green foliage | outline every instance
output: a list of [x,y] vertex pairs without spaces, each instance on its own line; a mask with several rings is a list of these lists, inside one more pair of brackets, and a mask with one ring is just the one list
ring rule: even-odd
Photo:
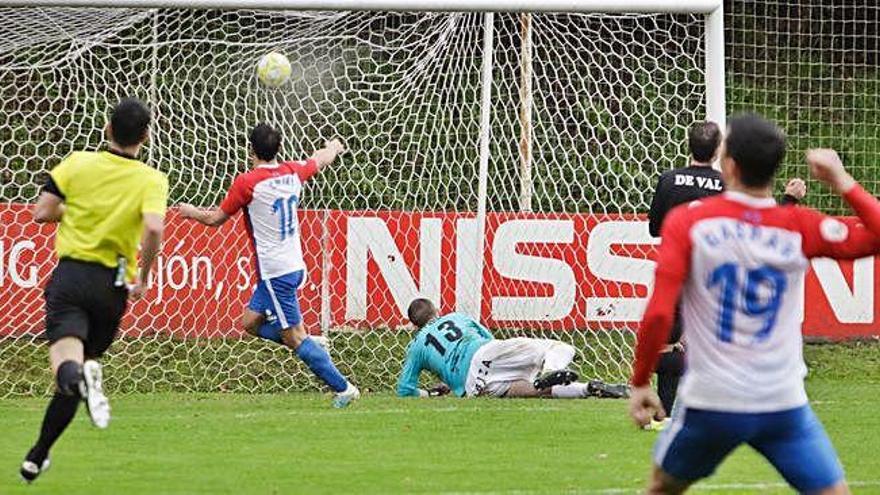
[[[0,154],[6,161],[0,169],[0,201],[31,201],[36,197],[43,173],[74,149],[96,149],[102,144],[106,107],[119,95],[136,95],[150,102],[157,112],[152,145],[143,155],[153,165],[169,174],[172,200],[216,205],[235,174],[247,168],[246,132],[256,121],[270,121],[282,127],[288,159],[308,154],[332,133],[346,137],[351,150],[332,171],[312,184],[304,206],[311,208],[474,211],[476,207],[480,104],[480,51],[466,45],[480,37],[479,16],[458,16],[454,39],[435,40],[440,46],[459,43],[460,57],[438,52],[431,61],[409,60],[399,48],[419,36],[448,36],[429,21],[422,30],[412,17],[391,15],[358,33],[370,40],[342,36],[334,43],[291,44],[297,76],[285,90],[269,91],[255,87],[249,62],[258,46],[230,41],[262,40],[278,31],[267,28],[288,23],[293,32],[306,21],[266,13],[243,16],[218,12],[162,10],[133,21],[106,41],[78,54],[74,67],[56,64],[28,71],[22,67],[54,60],[70,61],[68,41],[18,49],[8,62],[20,68],[0,70]],[[567,53],[565,71],[546,65],[561,48],[537,44],[534,113],[533,210],[547,212],[646,212],[658,173],[685,162],[685,129],[701,115],[703,83],[699,56],[639,52],[641,48],[610,42],[607,63],[639,64],[634,72],[596,66],[595,59]],[[839,147],[856,176],[872,189],[880,187],[880,119],[880,81],[875,54],[861,43],[850,21],[868,13],[815,6],[793,7],[728,2],[727,95],[729,113],[756,110],[781,123],[791,137],[784,178],[807,175],[801,155],[810,145]],[[517,16],[499,16],[493,94],[488,210],[513,212],[520,209],[519,45]],[[812,186],[806,203],[837,213],[846,212],[838,199]],[[560,17],[549,24],[563,40],[582,29],[577,17]],[[155,47],[143,42],[153,37],[153,21],[162,24]],[[854,53],[843,58],[837,43],[853,43]],[[633,32],[649,29],[630,19]],[[698,39],[683,30],[678,41]],[[783,26],[773,24],[780,16],[790,22]],[[421,85],[443,91],[413,89]]]

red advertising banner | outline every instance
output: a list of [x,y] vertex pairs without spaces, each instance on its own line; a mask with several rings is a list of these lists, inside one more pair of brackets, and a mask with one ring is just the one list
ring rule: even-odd
[[[481,244],[476,219],[469,213],[361,212],[300,210],[300,231],[309,275],[299,296],[306,326],[314,330],[324,327],[396,327],[405,324],[405,309],[411,299],[420,295],[439,301],[444,311],[462,311],[478,315],[490,327],[531,328],[565,330],[633,327],[640,317],[652,278],[655,243],[640,216],[616,215],[489,213],[485,228],[485,244]],[[173,210],[167,219],[166,240],[146,298],[132,305],[123,325],[126,335],[170,333],[179,338],[240,336],[236,326],[254,284],[250,243],[238,218],[215,230],[181,220]],[[34,224],[24,205],[0,204],[0,335],[35,334],[42,330],[42,289],[55,264],[51,247],[54,227]],[[868,258],[849,263],[814,259],[804,286],[804,332],[810,336],[838,339],[879,335],[877,276],[880,259]]]

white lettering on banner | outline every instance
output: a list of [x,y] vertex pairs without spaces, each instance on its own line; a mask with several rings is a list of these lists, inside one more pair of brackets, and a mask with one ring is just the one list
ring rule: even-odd
[[[611,252],[611,246],[628,244],[643,245],[659,244],[659,240],[650,236],[645,221],[610,221],[597,224],[590,232],[587,249],[587,266],[596,277],[602,280],[652,286],[655,262],[645,259],[640,259],[617,255]],[[587,321],[640,321],[647,302],[646,298],[624,297],[587,297]]]
[[483,265],[480,260],[484,252],[473,249],[477,242],[478,226],[476,219],[472,218],[456,220],[456,270],[455,305],[456,311],[469,315],[480,320],[481,315],[482,287],[482,279],[480,271]]
[[[186,266],[186,261],[182,256],[174,255],[169,258],[165,270],[168,286],[175,290],[179,290],[188,285],[189,273]],[[180,274],[179,281],[175,279],[175,273]]]
[[252,259],[245,257],[239,257],[236,263],[239,276],[239,280],[236,286],[236,288],[240,291],[252,288],[253,284],[251,280],[251,273],[250,269],[252,264]]
[[409,304],[415,297],[426,297],[438,303],[440,300],[442,219],[426,218],[421,219],[420,238],[420,259],[419,263],[420,283],[418,287],[386,224],[381,218],[371,217],[347,217],[346,308],[345,318],[351,320],[361,320],[367,318],[368,274],[368,261],[371,254],[401,314],[405,314]]
[[874,323],[874,257],[868,257],[855,260],[853,268],[853,287],[851,291],[838,262],[824,258],[811,260],[813,269],[835,316],[842,323],[853,324],[857,323],[866,324]]
[[[4,285],[5,273],[8,273],[10,280],[16,285],[22,288],[33,288],[37,286],[38,282],[38,270],[36,266],[32,265],[27,267],[26,278],[22,277],[22,273],[19,270],[19,263],[22,252],[26,250],[33,252],[37,246],[32,240],[27,240],[12,243],[9,252],[8,259],[5,255],[5,243],[0,240],[0,286]],[[6,269],[4,274],[4,264]]]
[[[210,258],[206,256],[197,256],[192,259],[192,268],[191,287],[194,289],[198,287],[199,277],[199,273],[205,272],[204,283],[205,288],[209,290],[212,288],[214,281],[214,275],[213,264]],[[204,267],[204,270],[200,270],[200,265]]]
[[[215,286],[213,262],[209,257],[202,255],[187,258],[177,253],[170,256],[159,256],[156,261],[155,278],[153,272],[150,273],[148,284],[151,288],[155,284],[157,288],[157,295],[152,304],[157,304],[163,301],[165,288],[177,291],[188,289],[197,289],[202,286],[209,291]],[[186,243],[182,240],[175,245],[173,251],[179,251]],[[204,277],[200,276],[204,272]]]
[[574,225],[572,220],[551,220],[527,219],[525,220],[510,220],[500,225],[495,233],[492,249],[493,263],[498,273],[504,277],[510,279],[549,284],[553,286],[553,295],[548,297],[513,297],[501,296],[492,298],[492,318],[497,321],[507,320],[524,321],[557,320],[568,317],[574,307],[577,287],[573,270],[566,261],[516,253],[517,244],[528,243],[572,243],[574,239]]

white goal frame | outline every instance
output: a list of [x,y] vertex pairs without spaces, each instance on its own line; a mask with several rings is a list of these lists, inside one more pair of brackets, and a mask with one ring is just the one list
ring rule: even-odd
[[[0,7],[78,7],[220,9],[328,10],[351,11],[433,11],[484,12],[481,105],[479,146],[478,190],[476,218],[478,230],[476,252],[485,251],[485,233],[491,130],[492,75],[494,46],[494,12],[565,12],[588,13],[660,13],[703,14],[705,18],[705,57],[706,119],[718,123],[723,129],[726,125],[723,0],[567,0],[423,0],[416,2],[409,0],[114,0],[0,0]],[[530,176],[530,129],[525,129],[521,138],[526,152],[521,165],[525,177]],[[475,297],[463,304],[461,309],[479,318],[481,297]],[[521,203],[525,212],[530,210],[531,187],[526,183],[521,193]],[[522,110],[524,127],[530,125],[530,110],[526,104]],[[526,72],[522,77],[527,79],[531,76]],[[524,61],[530,60],[529,56],[524,55]]]
[[[332,338],[331,351],[360,385],[387,388],[410,331],[404,317],[409,298],[423,295],[478,319],[502,336],[557,337],[579,348],[582,376],[619,380],[629,373],[634,321],[639,320],[650,281],[644,245],[653,244],[641,220],[655,176],[685,159],[681,137],[696,120],[726,121],[723,0],[187,0],[0,0],[0,9],[12,24],[5,79],[22,87],[6,110],[12,123],[29,116],[31,102],[51,101],[53,91],[142,96],[163,116],[149,148],[148,162],[172,176],[177,199],[212,205],[242,156],[234,152],[243,126],[255,119],[278,121],[292,130],[297,154],[336,124],[311,121],[309,115],[332,115],[344,125],[341,135],[354,137],[353,168],[314,185],[307,218],[308,266],[321,274],[307,288],[309,329]],[[184,228],[169,245],[155,272],[156,303],[169,303],[168,309],[132,308],[117,359],[106,364],[137,371],[119,381],[122,390],[289,390],[314,388],[312,376],[290,354],[241,337],[230,310],[219,302],[246,295],[245,239],[203,253],[214,241]],[[38,131],[67,131],[67,124],[55,122],[68,111],[90,125],[55,144],[45,136],[13,138],[4,150],[13,160],[0,173],[13,177],[0,205],[14,229],[28,223],[17,216],[34,200],[43,166],[29,156],[60,158],[71,147],[96,147],[103,116],[93,103],[73,99],[33,124]],[[273,48],[277,42],[296,55],[301,77],[282,93],[262,91],[253,76],[253,50]],[[40,373],[39,322],[33,318],[0,335],[0,359],[7,355],[31,377]],[[204,96],[205,118],[219,121],[216,136],[201,136],[192,121],[173,115],[174,103]],[[182,132],[197,132],[183,143],[189,154],[207,151],[206,161],[226,163],[202,172],[194,161],[175,169],[172,142]],[[31,286],[21,286],[36,314],[38,269],[49,267],[48,231],[40,231]],[[43,381],[0,375],[12,395],[38,393]],[[567,271],[543,271],[509,254],[552,260],[559,252]],[[188,60],[206,53],[217,61],[205,79]],[[116,68],[103,65],[109,54],[131,63],[127,77],[116,79]],[[413,126],[409,135],[384,141],[375,137],[396,126]],[[62,22],[42,38],[30,33],[56,14]],[[388,72],[397,86],[377,87],[367,75]],[[391,52],[373,58],[373,28]],[[388,173],[389,181],[359,182],[362,172]],[[180,42],[218,45],[208,50],[173,50]],[[630,258],[610,249],[616,239],[638,253]],[[349,107],[370,90],[372,107]],[[534,252],[517,252],[515,239],[538,246]],[[303,41],[272,24],[275,20],[302,33]],[[3,280],[5,238],[0,236],[0,285]],[[29,250],[34,240],[13,238],[13,245]],[[224,374],[214,371],[232,355],[237,356]],[[554,295],[534,289],[536,283],[553,285]],[[229,20],[258,21],[223,30]]]

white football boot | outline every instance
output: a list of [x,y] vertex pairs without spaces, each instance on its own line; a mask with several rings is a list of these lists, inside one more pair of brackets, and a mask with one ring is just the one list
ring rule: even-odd
[[336,393],[333,400],[333,407],[338,408],[345,408],[352,402],[360,398],[360,393],[358,388],[349,382],[346,389],[344,391]]
[[104,393],[102,385],[102,368],[101,364],[93,360],[88,360],[83,363],[84,389],[82,395],[86,403],[87,409],[92,422],[95,426],[102,429],[107,428],[111,418],[109,401]]

